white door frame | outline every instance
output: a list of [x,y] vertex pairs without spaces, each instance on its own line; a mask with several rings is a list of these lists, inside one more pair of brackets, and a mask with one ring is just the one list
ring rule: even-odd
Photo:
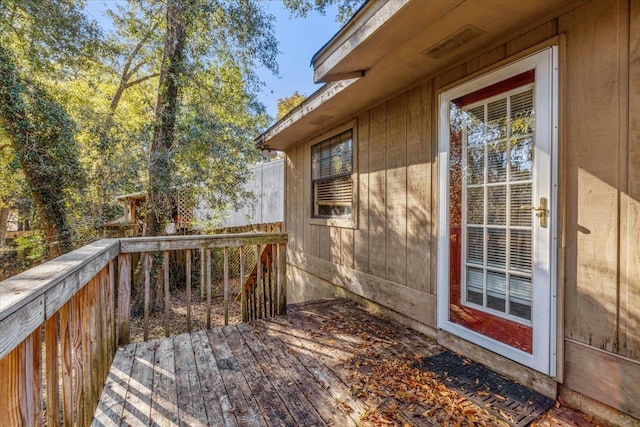
[[[554,46],[516,61],[496,70],[461,84],[443,92],[439,95],[438,168],[439,185],[438,192],[438,239],[437,304],[439,328],[552,377],[556,375],[557,248],[558,204],[557,198],[558,142],[558,49]],[[464,95],[527,71],[535,69],[535,101],[536,115],[534,161],[543,165],[549,173],[533,177],[541,191],[533,194],[533,200],[538,200],[541,194],[549,198],[549,228],[534,227],[533,268],[533,292],[532,311],[533,333],[533,352],[530,354],[471,330],[449,320],[449,114],[450,102]],[[536,286],[536,283],[549,283],[550,286]]]

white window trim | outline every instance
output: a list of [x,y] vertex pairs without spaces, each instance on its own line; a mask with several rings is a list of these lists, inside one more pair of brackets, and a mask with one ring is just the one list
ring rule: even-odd
[[[438,138],[438,225],[437,239],[438,243],[437,282],[437,320],[439,328],[552,377],[556,375],[556,350],[557,282],[556,278],[557,266],[557,210],[558,116],[558,47],[554,46],[513,62],[493,71],[445,90],[439,95]],[[531,319],[538,318],[549,325],[549,330],[539,335],[534,327],[533,353],[530,354],[464,327],[449,320],[449,128],[449,103],[456,98],[529,70],[536,68],[536,86],[550,102],[545,107],[549,110],[550,150],[551,161],[550,180],[550,243],[549,247],[551,262],[549,273],[550,288],[542,293],[541,298],[548,300],[544,308],[549,310],[545,313],[535,301]]]

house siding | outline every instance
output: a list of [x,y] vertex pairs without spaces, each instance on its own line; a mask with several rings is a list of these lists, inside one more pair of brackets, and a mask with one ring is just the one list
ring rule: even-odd
[[[287,151],[287,230],[290,234],[290,262],[297,268],[435,329],[437,185],[437,120],[435,108],[440,90],[477,73],[505,64],[505,60],[557,36],[560,49],[559,227],[558,322],[558,382],[563,383],[563,389],[576,391],[640,419],[640,287],[640,1],[594,0],[499,45],[357,115],[357,228],[343,228],[309,224],[309,193],[310,143],[301,143]],[[290,287],[305,286],[299,282],[290,282]]]

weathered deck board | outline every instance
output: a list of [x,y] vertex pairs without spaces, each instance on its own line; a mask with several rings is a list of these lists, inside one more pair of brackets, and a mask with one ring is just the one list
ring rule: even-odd
[[[413,364],[412,360],[439,352],[442,348],[420,334],[372,314],[345,300],[335,300],[289,306],[287,315],[130,345],[118,350],[92,425],[127,425],[174,426],[180,425],[241,426],[337,426],[378,425],[375,420],[389,409],[393,410],[395,422],[424,426],[441,424],[440,420],[429,415],[434,409],[425,401],[414,401],[404,406],[392,395],[399,390],[391,390],[383,384],[371,384],[390,396],[371,393],[363,395],[354,386],[353,376],[370,371],[374,365],[396,360]],[[459,412],[461,399],[456,396],[455,401]],[[491,420],[485,416],[481,421]]]

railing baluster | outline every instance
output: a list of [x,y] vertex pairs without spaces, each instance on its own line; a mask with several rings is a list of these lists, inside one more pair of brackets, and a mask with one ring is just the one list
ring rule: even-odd
[[275,279],[275,258],[274,256],[277,250],[276,246],[270,243],[269,260],[269,308],[270,316],[275,316],[275,302],[276,298],[275,295],[277,287]]
[[150,284],[151,264],[151,258],[149,252],[144,252],[143,256],[144,278],[144,310],[143,333],[144,339],[146,342],[149,338],[149,324],[151,296]]
[[91,340],[89,335],[90,333],[90,321],[89,292],[90,282],[81,291],[82,298],[81,301],[81,341],[83,361],[82,360],[84,375],[83,379],[84,387],[83,393],[84,397],[83,405],[84,425],[88,425],[92,415],[90,412],[90,404],[93,400],[92,391],[92,384],[91,377],[93,372]]
[[187,331],[191,333],[191,275],[192,271],[191,264],[192,261],[191,256],[191,249],[187,249],[185,252],[186,262],[186,293],[187,315]]
[[46,417],[48,426],[55,426],[59,425],[59,412],[60,408],[59,389],[59,374],[58,335],[58,314],[54,312],[54,315],[47,320],[45,324],[45,348],[46,386],[47,406]]
[[115,303],[115,263],[113,260],[109,262],[108,268],[109,280],[109,285],[107,289],[108,293],[108,297],[107,299],[108,303],[109,323],[108,327],[109,337],[109,366],[111,365],[116,351],[116,334]]
[[261,249],[260,245],[256,245],[256,274],[257,272],[256,279],[255,289],[256,297],[256,319],[262,318],[261,311],[261,294],[262,276],[261,253]]
[[131,286],[131,253],[120,254],[118,258],[119,265],[118,270],[119,274],[118,297],[118,343],[121,345],[127,345],[130,341],[130,320]]
[[99,379],[99,387],[98,392],[100,395],[102,386],[108,374],[111,363],[109,357],[108,309],[107,309],[109,302],[107,295],[107,290],[109,283],[108,269],[104,268],[99,274],[100,279],[98,288],[100,303],[98,306],[99,322],[99,326],[101,333],[101,341],[100,341],[102,374]]
[[228,302],[229,284],[228,251],[228,247],[225,246],[223,249],[223,253],[224,263],[223,268],[224,282],[223,297],[224,325],[228,325]]
[[240,245],[239,252],[239,257],[240,261],[239,272],[240,285],[239,286],[240,292],[241,316],[242,322],[246,322],[248,320],[247,311],[247,302],[245,286],[245,247]]
[[61,307],[59,312],[60,328],[61,360],[62,366],[62,421],[65,426],[69,426],[73,424],[73,386],[72,363],[72,351],[71,311],[71,300]]
[[207,329],[211,329],[211,249],[207,248],[206,251],[205,271],[206,291],[206,305],[207,315],[206,317]]
[[42,364],[41,360],[42,354],[42,328],[38,327],[25,342],[25,346],[24,363],[25,371],[27,416],[26,425],[42,426]]
[[92,398],[89,403],[91,404],[98,399],[100,392],[100,384],[103,374],[102,370],[101,347],[101,326],[99,320],[99,316],[101,304],[99,297],[100,274],[98,274],[88,283],[89,291],[89,303],[90,325],[91,361],[93,368],[91,372],[91,382]]
[[286,269],[286,244],[278,244],[278,279],[279,299],[278,297],[279,314],[286,314],[286,294],[287,290]]
[[84,387],[85,377],[84,373],[83,346],[82,334],[83,330],[83,322],[81,313],[83,305],[82,301],[83,297],[84,287],[72,298],[71,322],[72,328],[73,351],[72,352],[73,358],[74,392],[73,390],[75,409],[75,420],[76,424],[84,423],[84,406],[85,402]]
[[169,251],[163,251],[163,260],[164,282],[164,294],[165,316],[165,337],[170,337],[170,318],[169,320],[170,312],[170,297],[169,274],[169,267],[170,269],[169,260]]
[[200,248],[200,297],[201,301],[204,300],[205,294],[205,275],[206,269],[205,252],[205,248]]

